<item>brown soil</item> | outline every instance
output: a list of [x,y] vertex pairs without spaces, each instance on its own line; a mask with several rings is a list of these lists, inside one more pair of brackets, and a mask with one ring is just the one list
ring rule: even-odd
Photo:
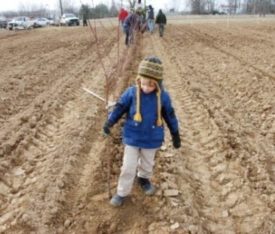
[[[163,39],[156,33],[136,36],[136,43],[127,49],[123,44],[122,34],[119,44],[116,29],[101,25],[97,29],[98,41],[89,28],[54,28],[17,32],[0,32],[0,224],[0,233],[275,233],[275,48],[275,19],[246,21],[193,23],[167,25]],[[106,76],[111,82],[110,95],[113,100],[134,81],[139,61],[145,56],[155,54],[162,59],[165,69],[165,86],[171,95],[181,127],[182,147],[178,150],[173,149],[168,131],[163,149],[158,153],[153,181],[159,189],[154,197],[146,197],[135,185],[131,195],[121,208],[112,208],[108,202],[108,170],[111,163],[110,185],[114,194],[123,152],[120,134],[121,123],[112,128],[113,136],[107,139],[101,136],[101,128],[106,118],[105,104],[84,91],[85,87],[104,97]]]

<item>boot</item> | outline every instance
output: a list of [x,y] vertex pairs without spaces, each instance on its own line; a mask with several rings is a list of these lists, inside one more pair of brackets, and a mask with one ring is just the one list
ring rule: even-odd
[[149,179],[140,177],[137,177],[137,181],[140,186],[146,195],[150,196],[154,194],[155,190],[154,186],[151,183]]

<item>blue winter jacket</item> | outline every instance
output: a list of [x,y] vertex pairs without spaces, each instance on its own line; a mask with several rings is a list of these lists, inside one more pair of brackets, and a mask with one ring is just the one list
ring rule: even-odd
[[[141,91],[141,108],[142,122],[138,122],[134,120],[134,116],[136,112],[136,87],[134,86],[127,89],[122,95],[116,105],[114,109],[110,114],[108,120],[109,125],[112,126],[126,113],[126,120],[124,124],[123,131],[123,142],[124,144],[141,148],[153,149],[154,148],[159,148],[164,140],[164,126],[156,126],[157,116],[157,97],[155,92],[150,93],[146,94]],[[162,106],[161,108],[162,116],[166,123],[172,135],[178,131],[178,122],[173,109],[169,95],[166,91],[162,90],[161,99]]]

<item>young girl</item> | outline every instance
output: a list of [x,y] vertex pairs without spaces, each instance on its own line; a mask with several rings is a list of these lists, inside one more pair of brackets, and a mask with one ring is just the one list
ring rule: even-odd
[[173,146],[178,149],[181,145],[178,127],[178,123],[168,92],[164,90],[162,85],[163,75],[163,68],[162,63],[155,55],[144,59],[140,64],[138,69],[138,73],[135,86],[128,88],[122,95],[104,125],[103,130],[106,135],[110,135],[110,129],[126,112],[126,119],[123,130],[123,142],[125,146],[123,162],[117,188],[117,193],[112,198],[110,202],[112,206],[121,206],[125,198],[131,191],[136,174],[137,174],[137,181],[146,195],[153,195],[155,190],[154,186],[150,182],[153,172],[154,160],[156,152],[160,147],[164,140],[164,133],[163,118],[169,129],[172,136]]

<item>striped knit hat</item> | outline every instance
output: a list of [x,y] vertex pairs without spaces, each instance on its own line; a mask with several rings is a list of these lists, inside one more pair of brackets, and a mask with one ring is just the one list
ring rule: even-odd
[[143,77],[153,79],[157,81],[162,81],[163,77],[163,68],[162,63],[159,58],[158,58],[154,56],[150,56],[141,61],[141,62],[138,69],[138,75],[143,76]]
[[157,125],[160,126],[162,125],[161,108],[161,89],[163,77],[163,68],[161,60],[158,57],[154,56],[150,56],[143,59],[139,65],[138,71],[138,75],[136,81],[137,88],[136,95],[137,100],[136,103],[136,113],[134,117],[134,120],[138,122],[142,122],[141,110],[140,103],[140,93],[141,91],[140,82],[139,82],[141,78],[145,78],[153,80],[155,83],[157,88],[157,92],[156,92],[158,104],[157,109],[158,117],[157,121]]

